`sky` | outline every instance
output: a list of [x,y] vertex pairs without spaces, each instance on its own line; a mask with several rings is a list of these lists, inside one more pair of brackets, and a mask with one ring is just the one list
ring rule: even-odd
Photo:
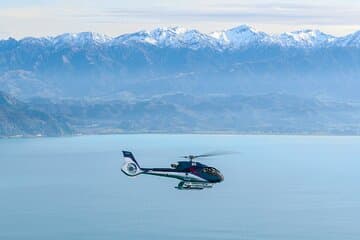
[[90,0],[0,0],[0,39],[11,37],[18,39],[29,36],[39,37],[44,36],[52,36],[67,32],[78,32],[89,31],[103,33],[113,37],[126,33],[142,30],[149,30],[159,27],[181,26],[186,28],[197,29],[206,33],[229,28],[244,24],[249,25],[260,31],[272,34],[303,29],[317,29],[336,36],[342,36],[360,30],[360,0],[354,0],[274,0]]

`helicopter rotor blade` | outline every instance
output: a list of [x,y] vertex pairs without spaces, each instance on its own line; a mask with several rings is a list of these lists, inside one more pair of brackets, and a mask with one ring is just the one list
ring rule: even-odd
[[214,152],[208,153],[197,155],[193,155],[181,156],[182,158],[186,158],[191,160],[197,158],[203,158],[217,156],[223,155],[234,154],[239,153],[237,152],[224,151],[220,152]]

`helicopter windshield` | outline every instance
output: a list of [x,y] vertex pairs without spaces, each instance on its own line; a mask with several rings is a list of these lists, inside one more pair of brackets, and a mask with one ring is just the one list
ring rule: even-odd
[[172,168],[176,169],[179,165],[179,163],[172,163],[171,166]]
[[212,167],[206,167],[201,170],[205,173],[207,173],[213,175],[218,175],[219,173],[220,172],[216,169]]

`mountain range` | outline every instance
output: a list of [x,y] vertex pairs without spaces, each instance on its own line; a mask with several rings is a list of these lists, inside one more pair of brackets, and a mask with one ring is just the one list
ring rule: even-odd
[[[277,45],[283,47],[294,47],[298,48],[311,47],[331,47],[335,46],[342,47],[360,47],[360,31],[341,37],[336,37],[317,30],[308,29],[278,34],[268,34],[257,30],[247,25],[240,25],[240,26],[225,30],[212,32],[207,34],[194,29],[188,29],[180,27],[171,27],[159,28],[149,31],[140,31],[113,37],[93,32],[69,33],[62,34],[54,37],[43,37],[39,38],[29,37],[24,38],[18,41],[23,43],[46,46],[51,46],[56,48],[60,48],[66,46],[80,47],[88,45],[127,45],[143,43],[149,44],[160,47],[185,48],[195,49],[204,48],[212,48],[219,51],[230,48],[235,49],[255,44],[266,45]],[[10,38],[8,40],[17,40]]]
[[67,33],[54,37],[34,38],[30,37],[19,40],[11,38],[0,41],[0,89],[21,99],[36,97],[63,98],[106,97],[116,97],[131,94],[139,96],[148,96],[178,92],[200,95],[214,94],[239,94],[252,95],[274,93],[283,93],[307,97],[320,97],[337,100],[360,100],[359,88],[360,66],[360,31],[343,37],[335,37],[316,30],[305,30],[273,35],[258,31],[246,25],[242,25],[232,29],[205,34],[195,30],[188,30],[179,27],[169,28],[160,28],[150,31],[143,31],[112,37],[90,32],[72,34]]

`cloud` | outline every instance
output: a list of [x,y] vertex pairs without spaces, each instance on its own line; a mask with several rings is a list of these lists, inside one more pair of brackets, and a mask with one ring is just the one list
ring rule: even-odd
[[[162,26],[180,25],[207,31],[211,31],[226,28],[245,23],[256,27],[260,26],[265,32],[279,32],[285,30],[296,30],[303,27],[327,29],[333,34],[338,35],[356,29],[360,29],[360,4],[333,4],[320,0],[313,3],[309,1],[305,2],[274,1],[256,0],[250,1],[246,0],[239,2],[234,0],[193,1],[187,0],[177,1],[164,1],[156,0],[150,3],[144,0],[136,0],[132,3],[105,0],[101,3],[97,0],[89,4],[79,5],[79,1],[72,2],[65,0],[53,5],[45,4],[44,5],[0,8],[0,29],[13,35],[21,36],[28,35],[46,35],[72,31],[100,31],[111,35]],[[8,35],[5,33],[0,36]]]
[[[248,4],[238,4],[229,6],[224,5],[222,9],[213,10],[212,8],[199,10],[184,10],[150,9],[139,9],[135,10],[129,9],[104,9],[100,13],[74,14],[73,17],[78,17],[82,18],[95,19],[104,21],[108,20],[115,21],[126,17],[127,21],[135,20],[139,21],[140,19],[144,21],[149,20],[176,21],[180,22],[207,21],[220,21],[227,22],[232,21],[258,23],[309,24],[327,25],[332,24],[343,25],[355,24],[360,22],[360,9],[342,8],[335,10],[329,7],[317,7],[311,8],[307,5],[292,5],[288,4],[277,6],[264,4],[256,7]],[[304,11],[307,9],[311,9],[311,11]]]

